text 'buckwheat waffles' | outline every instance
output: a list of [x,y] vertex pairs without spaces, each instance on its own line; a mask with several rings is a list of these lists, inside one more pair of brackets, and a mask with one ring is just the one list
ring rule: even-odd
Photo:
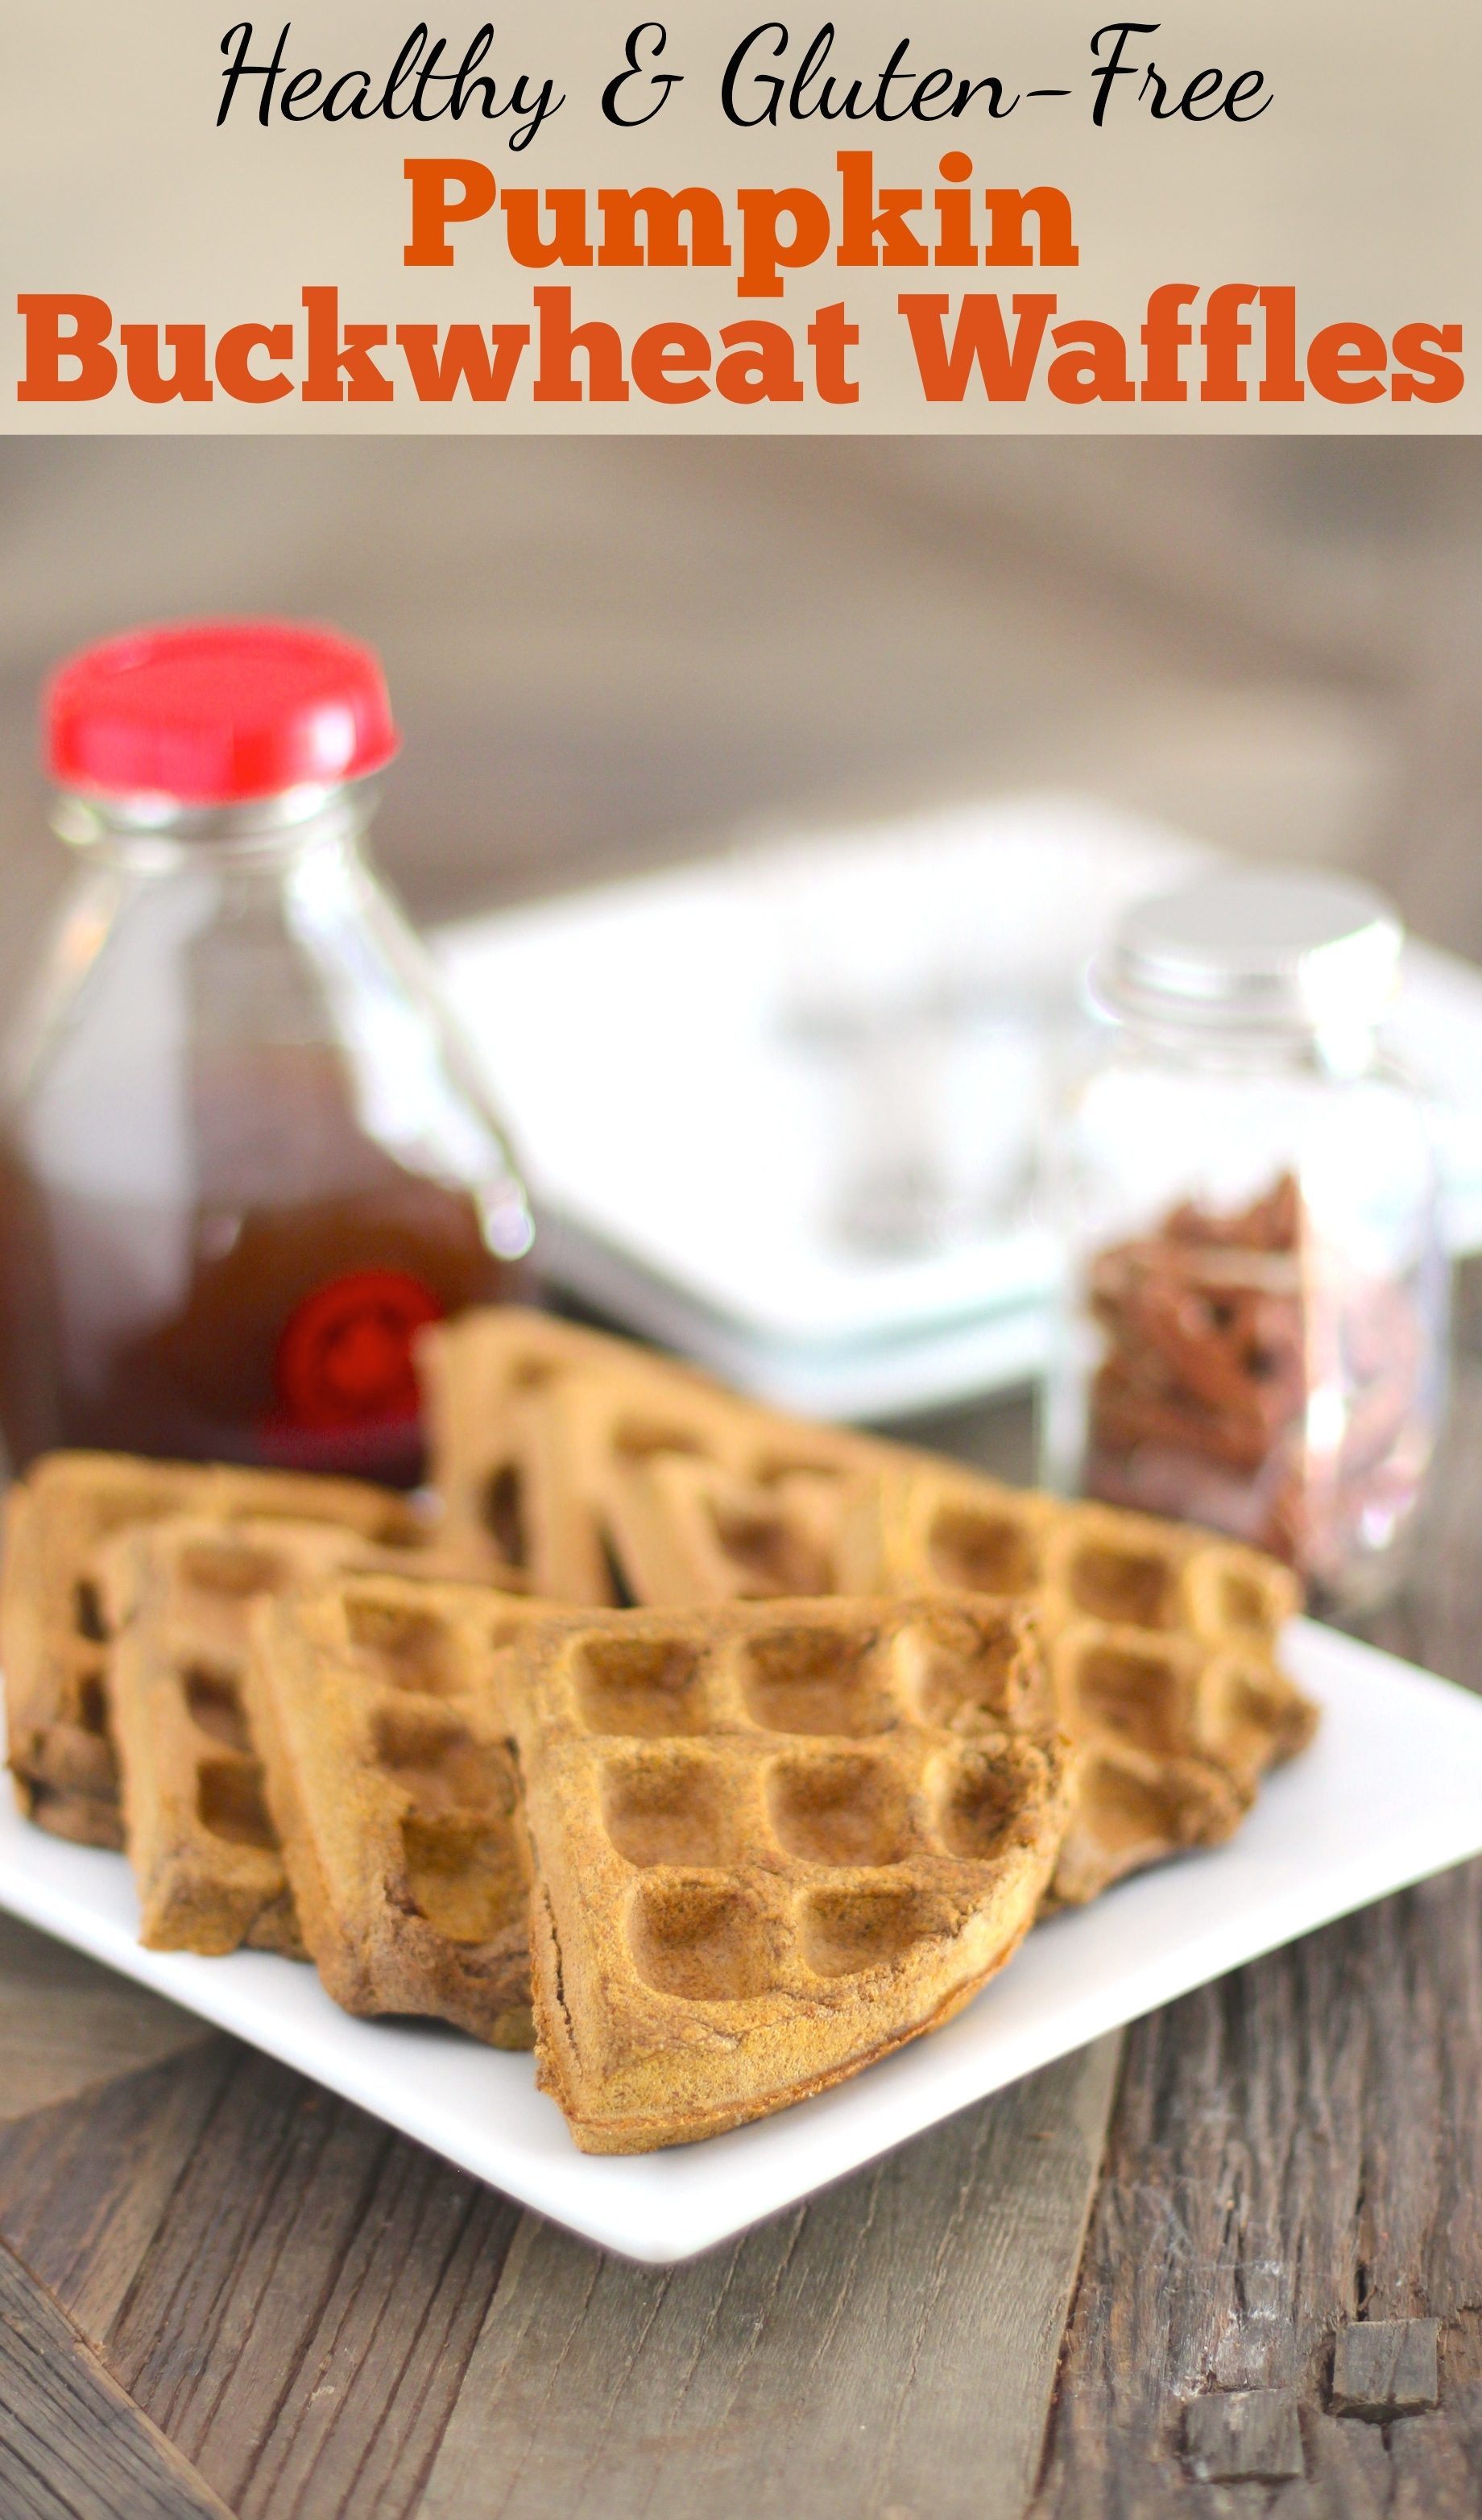
[[43,1458],[7,1495],[0,1589],[0,1656],[5,1672],[10,1762],[23,1811],[54,1833],[109,1848],[122,1845],[116,1763],[110,1732],[107,1696],[108,1633],[96,1573],[97,1551],[112,1534],[182,1510],[215,1519],[251,1514],[334,1522],[384,1546],[413,1546],[426,1528],[403,1499],[355,1482],[226,1466],[161,1462],[102,1454],[60,1453]]
[[515,1650],[514,1709],[534,1871],[532,1965],[539,2069],[584,2150],[625,2153],[698,2138],[814,2093],[950,2017],[1008,1958],[1030,1924],[1053,1869],[1067,1812],[1067,1762],[1029,1619],[1011,1606],[946,1597],[914,1602],[824,1601],[603,1617],[532,1627]]
[[531,2044],[527,1930],[529,1872],[500,1661],[513,1638],[550,1608],[475,1587],[441,1585],[387,1576],[351,1576],[309,1598],[266,1605],[256,1618],[247,1696],[253,1736],[263,1761],[267,1798],[306,1946],[334,1999],[355,2014],[408,2012],[444,2018],[502,2048]]
[[1298,1588],[1286,1569],[1254,1551],[1147,1516],[1007,1489],[982,1476],[935,1464],[906,1469],[878,1481],[857,1511],[841,1552],[852,1584],[905,1594],[937,1584],[1011,1597],[1031,1605],[1044,1638],[1062,1722],[1081,1753],[1069,1829],[1053,1879],[1055,1900],[1083,1903],[1128,1872],[1188,1847],[1219,1843],[1236,1828],[1266,1769],[1305,1746],[1317,1713],[1281,1671],[1275,1655],[1280,1627],[1299,1605]]

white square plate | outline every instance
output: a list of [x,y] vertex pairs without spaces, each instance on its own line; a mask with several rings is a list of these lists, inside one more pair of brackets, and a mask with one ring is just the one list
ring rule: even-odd
[[1482,1851],[1482,1700],[1328,1630],[1301,1621],[1289,1634],[1289,1668],[1326,1711],[1314,1747],[1271,1779],[1247,1824],[1230,1846],[1154,1870],[1035,1930],[1007,1971],[950,2025],[832,2091],[771,2119],[693,2146],[632,2159],[592,2159],[575,2150],[555,2104],[535,2091],[532,2059],[497,2053],[438,2028],[353,2020],[331,2003],[308,1967],[255,1953],[215,1960],[140,1949],[130,1876],[121,1858],[65,1844],[27,1825],[7,1802],[0,1817],[0,1905],[289,2063],[515,2197],[595,2241],[635,2259],[667,2264],[700,2252],[1030,2071],[1326,1921]]

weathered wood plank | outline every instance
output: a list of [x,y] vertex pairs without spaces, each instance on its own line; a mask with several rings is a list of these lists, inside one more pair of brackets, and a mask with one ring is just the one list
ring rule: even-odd
[[0,2123],[69,2098],[119,2074],[153,2064],[210,2036],[205,2026],[167,2002],[8,1915],[0,1914]]
[[0,2130],[0,2233],[52,2290],[84,2336],[99,2344],[113,2321],[145,2257],[184,2165],[199,2142],[239,2052],[232,2042],[213,2037],[167,2063],[115,2081],[73,2101]]
[[1306,2474],[1297,2399],[1289,2390],[1216,2391],[1191,2400],[1187,2408],[1184,2439],[1185,2457],[1191,2476],[1203,2482],[1259,2481],[1271,2483]]
[[140,2272],[105,2343],[110,2362],[126,2387],[245,2519],[401,2520],[426,2474],[496,2283],[518,2213],[509,2202],[267,2059],[236,2049],[234,2069],[179,2176]]
[[928,2511],[937,2520],[1019,2510],[1032,2481],[1084,2217],[1095,2181],[1118,2043],[1108,2040],[977,2107],[727,2248],[674,2270],[642,2269],[603,2256],[533,2217],[523,2222],[435,2464],[419,2520],[692,2520],[700,2497],[707,2520],[761,2520],[806,2507],[810,2520]]
[[[1133,2029],[1066,2345],[1039,2509],[1050,2520],[1090,2512],[1148,2520],[1195,2509],[1177,2451],[1186,2403],[1207,2389],[1292,2387],[1302,2400],[1309,2483],[1282,2489],[1272,2510],[1360,2515],[1371,2510],[1472,2520],[1482,2451],[1482,1865],[1430,1881],[1196,1995]],[[1460,1371],[1451,1440],[1417,1584],[1384,1625],[1386,1640],[1473,1686],[1482,1683],[1482,1634],[1474,1611],[1482,1577],[1482,1369],[1469,1358]],[[1432,2317],[1442,2321],[1439,2410],[1380,2429],[1326,2412],[1332,2335],[1349,2320]]]
[[43,2287],[10,2251],[0,2246],[0,2509],[8,2520],[233,2520],[228,2508],[115,2384]]
[[1438,2398],[1438,2321],[1430,2318],[1400,2320],[1366,2320],[1342,2329],[1335,2339],[1330,2406],[1332,2412],[1382,2422],[1434,2408]]
[[[1046,2512],[1182,2510],[1176,2443],[1184,2403],[1207,2387],[1294,2387],[1314,2410],[1325,2403],[1332,2327],[1361,2314],[1430,2309],[1443,2318],[1482,2295],[1474,2187],[1482,2163],[1482,1942],[1477,1929],[1482,1868],[1473,1867],[1202,1992],[1133,2031],[1112,2132],[1106,2181],[1096,2205],[1056,2407]],[[1432,2069],[1438,2056],[1472,2065],[1471,2092]],[[1369,2457],[1334,2443],[1333,2459]]]
[[397,2520],[413,2506],[445,2427],[517,2224],[517,2208],[409,2142],[392,2145],[274,2420],[272,2432],[241,2496],[242,2520],[276,2520],[300,2513],[315,2520]]

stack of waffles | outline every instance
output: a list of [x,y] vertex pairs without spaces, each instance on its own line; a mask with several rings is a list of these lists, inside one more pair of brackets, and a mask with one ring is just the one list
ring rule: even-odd
[[1233,1833],[1269,1767],[1303,1746],[1316,1719],[1278,1662],[1279,1631],[1297,1603],[1289,1576],[1257,1552],[1143,1516],[1013,1491],[945,1462],[853,1432],[791,1421],[624,1342],[514,1309],[467,1316],[428,1334],[422,1357],[436,1510],[344,1481],[79,1455],[51,1456],[11,1495],[0,1610],[13,1769],[23,1810],[45,1828],[129,1853],[146,1943],[220,1956],[244,1944],[312,1960],[331,1996],[352,2012],[435,2016],[502,2048],[536,2047],[539,2075],[585,2150],[631,2152],[712,2135],[820,2091],[953,2015],[1007,1960],[1039,1915],[1097,1896],[1129,1871]]

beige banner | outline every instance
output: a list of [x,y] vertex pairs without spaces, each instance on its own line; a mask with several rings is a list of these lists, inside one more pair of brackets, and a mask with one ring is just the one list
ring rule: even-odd
[[41,432],[846,432],[1452,431],[1476,429],[1482,183],[1474,123],[1482,20],[1471,0],[1178,0],[1120,16],[1108,0],[835,0],[834,11],[746,0],[643,0],[659,15],[584,0],[416,16],[396,0],[307,0],[288,16],[192,0],[50,0],[13,19],[0,159],[4,428]]

